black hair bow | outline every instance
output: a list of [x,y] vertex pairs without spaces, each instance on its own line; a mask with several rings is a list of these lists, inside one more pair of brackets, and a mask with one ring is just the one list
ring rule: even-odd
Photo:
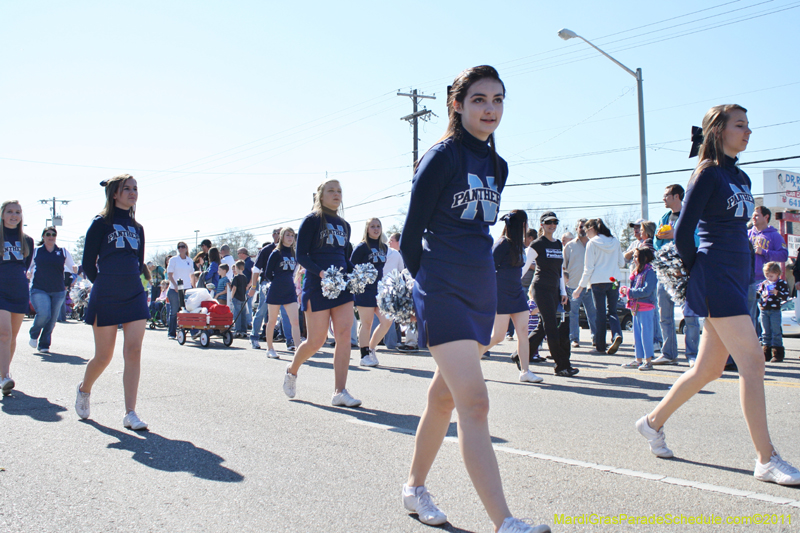
[[690,152],[689,157],[690,158],[697,156],[699,152],[699,149],[702,144],[704,140],[703,131],[701,127],[692,126],[692,134],[691,136],[692,144]]
[[508,222],[512,217],[511,213],[510,212],[505,214],[499,219],[504,222]]
[[100,182],[100,186],[105,187],[108,185],[109,180],[107,179]]

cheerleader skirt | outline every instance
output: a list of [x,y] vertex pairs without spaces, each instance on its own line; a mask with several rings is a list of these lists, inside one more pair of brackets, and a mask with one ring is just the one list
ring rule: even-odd
[[711,249],[703,249],[698,251],[687,282],[686,299],[684,306],[684,315],[695,317],[724,317],[748,315],[747,298],[751,275],[751,259],[750,254],[718,251]]
[[496,274],[497,292],[497,314],[511,314],[529,311],[527,299],[519,274],[520,268],[498,270]]
[[5,269],[4,275],[0,280],[0,310],[4,310],[11,313],[24,314],[29,311],[29,292],[28,283],[23,265],[17,264],[15,269]]
[[434,346],[460,340],[473,340],[483,345],[489,345],[497,307],[497,290],[494,265],[490,263],[483,267],[478,267],[428,261],[423,261],[415,279],[413,294],[418,330],[418,341],[420,346]]
[[367,286],[364,293],[354,295],[355,306],[371,308],[377,307],[377,280],[376,282]]
[[332,309],[341,305],[353,302],[353,295],[346,289],[341,291],[339,295],[336,299],[329,299],[322,294],[321,279],[318,275],[312,275],[307,273],[304,280],[301,301],[301,310],[305,312],[309,310],[313,312]]
[[267,304],[274,305],[286,305],[297,302],[297,297],[294,284],[289,279],[289,284],[282,280],[275,279],[269,286],[267,293],[266,300]]
[[107,275],[99,274],[92,288],[84,319],[87,324],[95,324],[100,327],[123,324],[140,320],[146,320],[150,317],[147,305],[147,295],[138,276],[124,275]]

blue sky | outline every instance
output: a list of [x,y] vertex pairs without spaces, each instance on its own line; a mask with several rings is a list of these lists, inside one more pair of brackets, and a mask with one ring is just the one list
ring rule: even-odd
[[[304,2],[0,2],[0,101],[4,104],[0,126],[0,168],[4,199],[20,199],[29,233],[38,236],[49,214],[39,200],[55,196],[72,202],[59,208],[64,220],[58,239],[70,248],[104,203],[98,181],[122,172],[132,173],[140,183],[138,218],[146,227],[149,253],[188,241],[234,229],[249,229],[261,239],[280,223],[295,225],[309,211],[312,192],[327,173],[343,184],[346,216],[360,236],[365,218],[378,215],[387,227],[402,221],[411,181],[411,130],[400,118],[411,112],[411,101],[395,93],[413,88],[438,97],[423,103],[438,116],[420,129],[420,149],[425,150],[439,138],[446,127],[445,86],[464,68],[480,64],[495,65],[508,88],[505,115],[496,135],[500,153],[510,163],[510,183],[530,183],[639,173],[635,79],[579,40],[563,41],[555,34],[564,26],[592,41],[631,69],[643,68],[648,171],[690,168],[688,134],[711,105],[736,102],[748,108],[753,135],[742,162],[800,155],[800,127],[797,29],[800,25],[800,1],[756,0],[657,3],[627,1],[581,2]],[[508,188],[500,208],[554,209],[565,222],[581,216],[637,216],[638,178]],[[665,185],[688,182],[689,172],[649,176],[649,201],[659,202]],[[743,167],[753,179],[755,193],[762,191],[761,174],[765,168],[799,169],[800,160]],[[663,206],[651,204],[650,219],[662,214]]]

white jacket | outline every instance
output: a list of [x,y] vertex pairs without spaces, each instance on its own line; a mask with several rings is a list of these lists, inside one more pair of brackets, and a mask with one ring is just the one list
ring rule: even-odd
[[580,287],[586,288],[593,284],[611,283],[610,278],[620,279],[621,269],[625,264],[619,241],[615,238],[602,235],[597,235],[588,241],[586,248],[584,271],[579,283]]

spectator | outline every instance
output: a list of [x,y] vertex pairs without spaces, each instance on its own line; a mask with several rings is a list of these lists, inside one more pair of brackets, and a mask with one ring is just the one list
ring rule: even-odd
[[753,227],[748,232],[748,237],[752,245],[755,254],[754,279],[749,288],[748,297],[748,304],[749,312],[760,338],[761,338],[761,326],[758,322],[759,307],[757,303],[756,293],[759,286],[765,279],[763,268],[767,262],[786,262],[788,258],[788,250],[785,242],[777,229],[769,225],[771,218],[771,211],[763,206],[756,206],[752,218]]
[[200,252],[195,255],[193,260],[195,271],[204,272],[207,268],[207,263],[205,259],[206,254]]
[[[389,273],[393,271],[402,272],[405,268],[402,256],[399,251],[399,247],[400,233],[394,233],[389,236],[387,255],[387,259],[384,268],[384,273]],[[394,350],[399,349],[398,342],[399,337],[397,324],[393,322],[391,326],[384,337],[384,343],[387,349]],[[373,332],[379,326],[379,319],[375,317],[372,328]]]
[[[622,342],[622,333],[617,312],[617,304],[619,296],[619,292],[612,280],[618,279],[620,275],[620,269],[624,267],[624,260],[619,241],[613,237],[610,231],[600,218],[587,220],[585,225],[586,234],[589,239],[586,249],[584,271],[577,288],[573,294],[574,299],[579,298],[584,289],[591,286],[592,294],[596,310],[595,345],[597,352],[611,354],[615,354]],[[606,352],[606,321],[608,321],[612,334],[612,343]]]
[[531,228],[526,232],[525,243],[525,249],[526,259],[522,271],[522,285],[527,295],[533,279],[535,271],[535,266],[534,261],[535,253],[530,246],[534,240],[539,236],[536,229]]
[[[251,344],[253,349],[260,349],[259,338],[262,325],[266,320],[268,309],[266,302],[267,286],[270,281],[260,275],[266,268],[270,255],[275,249],[280,238],[281,228],[276,228],[272,233],[273,243],[264,243],[258,253],[252,269],[252,278],[248,295],[253,297],[257,290],[259,294],[257,311],[253,319],[253,325],[251,335]],[[286,321],[288,324],[288,316]],[[288,342],[289,337],[286,337]]]
[[643,221],[641,225],[641,229],[642,239],[640,246],[648,248],[652,251],[655,251],[654,242],[653,240],[655,235],[656,230],[656,226],[654,222],[650,221]]
[[244,275],[245,265],[244,261],[240,260],[234,264],[234,277],[231,283],[231,294],[232,312],[235,318],[234,331],[235,335],[240,338],[246,338],[247,334],[245,308],[246,310],[248,278]]
[[781,305],[786,302],[789,296],[789,288],[787,282],[780,278],[782,272],[780,264],[776,262],[769,262],[763,265],[763,272],[766,279],[760,284],[757,294],[761,311],[761,319],[763,330],[763,347],[765,360],[771,362],[783,362],[785,353],[782,339],[781,312]]
[[[252,279],[252,269],[254,262],[250,255],[248,250],[244,247],[237,249],[238,259],[244,262],[244,268],[243,273],[247,280],[247,288],[249,289],[250,280]],[[253,297],[248,294],[246,298],[246,305],[247,309],[246,314],[246,324],[248,328],[252,326],[252,303]]]
[[228,305],[228,293],[231,283],[228,274],[230,269],[227,264],[221,264],[219,267],[219,279],[218,279],[214,296],[218,303],[225,305]]
[[[675,305],[664,285],[659,282],[657,290],[658,310],[663,341],[661,352],[662,355],[653,361],[653,365],[677,365],[678,350],[674,314]],[[674,225],[681,213],[684,196],[684,188],[678,184],[667,186],[662,199],[668,210],[662,217],[659,222],[654,242],[655,249],[659,250],[668,243],[674,240]],[[695,316],[685,316],[685,354],[690,365],[694,364],[699,348],[699,319]],[[699,238],[695,230],[695,241],[699,244]]]
[[633,316],[635,359],[621,366],[628,368],[636,367],[641,371],[647,371],[652,370],[653,347],[652,342],[653,335],[651,331],[654,325],[652,314],[656,306],[656,294],[657,276],[650,263],[654,260],[654,253],[649,248],[643,247],[636,250],[633,255],[631,265],[630,287],[621,287],[620,292],[628,298],[627,308],[631,310]]
[[211,247],[208,252],[208,268],[205,272],[203,280],[203,285],[206,286],[210,284],[213,288],[211,293],[215,292],[219,279],[219,269],[221,261],[219,250],[215,247]]
[[[642,237],[641,246],[649,249],[655,253],[655,249],[653,241],[655,235],[656,227],[655,223],[651,221],[643,221],[641,224],[641,233]],[[654,322],[653,332],[654,334],[654,352],[660,352],[662,348],[663,340],[660,324],[660,318],[658,306],[657,304],[652,314]],[[656,300],[657,298],[657,290],[656,292]]]
[[206,264],[210,263],[209,262],[209,252],[212,247],[212,243],[209,239],[204,239],[200,244],[202,256]]
[[566,244],[575,238],[574,234],[568,231],[563,234],[561,238],[562,246],[566,246]]
[[234,276],[233,267],[235,263],[235,260],[231,254],[230,246],[226,244],[220,248],[221,264],[225,264],[229,267],[227,276],[229,280],[232,280]]
[[152,315],[155,305],[155,304],[161,293],[161,282],[165,280],[166,272],[164,268],[159,265],[157,265],[152,261],[148,261],[147,264],[151,274],[151,299],[150,310]]
[[582,218],[577,221],[575,229],[578,237],[567,243],[564,249],[564,272],[567,294],[570,300],[570,339],[572,347],[580,347],[580,336],[579,313],[581,305],[583,305],[589,326],[593,345],[595,344],[596,332],[596,310],[591,293],[587,291],[579,297],[575,297],[574,293],[578,286],[584,270],[586,247],[589,240],[586,234],[585,225],[588,219]]
[[634,240],[629,245],[624,254],[624,256],[626,263],[631,262],[634,252],[642,245],[644,238],[641,230],[641,226],[644,220],[640,218],[629,224],[629,228],[633,229],[634,233]]
[[168,339],[176,339],[177,327],[177,314],[180,309],[180,303],[178,291],[178,281],[181,280],[185,289],[191,288],[191,280],[194,269],[193,261],[188,256],[188,246],[185,242],[181,241],[177,244],[178,255],[170,260],[166,270],[170,286],[167,297],[169,305]]

